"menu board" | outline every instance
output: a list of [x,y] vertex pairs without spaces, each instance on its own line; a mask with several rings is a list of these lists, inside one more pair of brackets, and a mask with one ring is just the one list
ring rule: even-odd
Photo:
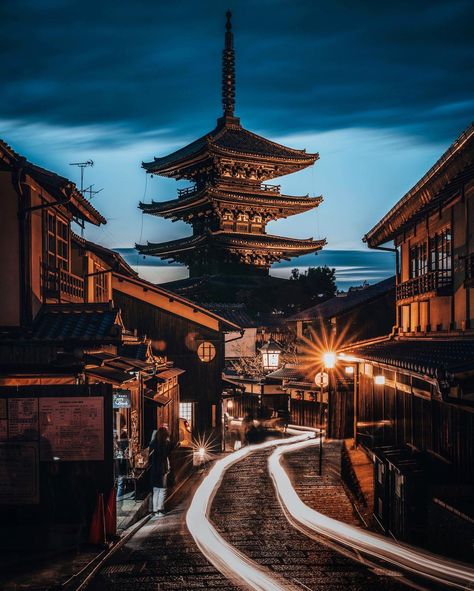
[[54,460],[65,461],[99,461],[104,459],[104,414],[102,397],[44,397],[39,400],[40,446],[40,456],[42,461]]
[[34,440],[38,440],[38,398],[8,398],[8,435],[10,439]]
[[4,443],[0,444],[0,504],[35,504],[39,502],[38,456],[38,444],[35,442],[20,442],[18,443]]

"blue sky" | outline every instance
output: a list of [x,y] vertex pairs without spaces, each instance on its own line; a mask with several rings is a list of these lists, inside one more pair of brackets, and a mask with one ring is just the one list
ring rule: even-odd
[[[297,237],[326,237],[329,249],[363,249],[361,237],[424,173],[473,118],[474,93],[472,24],[474,11],[471,1],[328,3],[282,0],[251,1],[228,2],[233,11],[237,76],[236,112],[245,127],[282,143],[320,153],[320,160],[310,169],[281,179],[282,189],[291,194],[323,194],[325,201],[317,210],[268,225],[268,232]],[[0,7],[0,50],[3,84],[0,99],[0,136],[33,161],[78,181],[80,172],[67,164],[92,158],[96,165],[86,171],[86,182],[104,190],[93,201],[110,222],[102,230],[88,229],[88,237],[111,247],[129,247],[136,242],[168,240],[190,234],[186,225],[140,215],[138,201],[174,198],[177,185],[174,181],[146,177],[139,164],[177,148],[212,129],[220,112],[220,66],[226,5],[218,1],[128,2],[57,0],[5,0]]]

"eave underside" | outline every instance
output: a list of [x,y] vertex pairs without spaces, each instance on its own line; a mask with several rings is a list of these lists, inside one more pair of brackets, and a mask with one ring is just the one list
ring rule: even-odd
[[285,217],[308,211],[319,206],[323,200],[322,196],[314,197],[295,197],[283,195],[245,194],[217,193],[215,194],[203,191],[186,198],[179,198],[162,202],[153,202],[149,204],[140,203],[139,207],[146,213],[166,218],[185,219],[201,212],[206,212],[214,209],[223,210],[227,208],[236,209],[242,208],[249,209],[271,210],[275,218]]

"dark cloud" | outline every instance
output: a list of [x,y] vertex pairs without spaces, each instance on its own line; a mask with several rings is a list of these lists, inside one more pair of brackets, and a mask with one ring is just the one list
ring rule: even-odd
[[[274,135],[305,131],[320,131],[350,127],[393,128],[423,137],[427,141],[449,141],[472,120],[474,95],[472,23],[474,19],[474,6],[471,0],[399,2],[366,1],[360,4],[341,0],[319,4],[313,0],[233,1],[237,57],[237,110],[247,127]],[[88,125],[111,125],[110,145],[143,134],[164,133],[189,136],[209,130],[220,112],[220,57],[225,6],[217,0],[186,1],[102,0],[4,0],[0,4],[0,61],[2,65],[2,91],[0,95],[0,119],[14,119],[24,123],[41,122],[65,126]]]

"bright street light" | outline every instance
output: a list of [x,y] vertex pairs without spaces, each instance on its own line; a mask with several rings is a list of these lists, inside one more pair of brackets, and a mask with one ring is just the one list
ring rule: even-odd
[[336,353],[332,352],[325,352],[322,357],[324,366],[327,369],[332,369],[335,367],[337,358]]

